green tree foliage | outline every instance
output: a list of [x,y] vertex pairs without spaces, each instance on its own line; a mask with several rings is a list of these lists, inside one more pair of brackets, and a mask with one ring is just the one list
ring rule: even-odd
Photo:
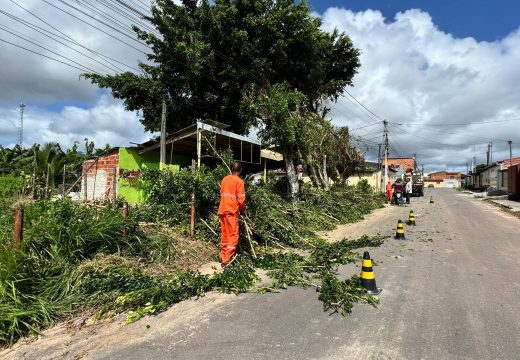
[[305,1],[295,2],[291,0],[218,0],[214,2],[185,0],[179,6],[170,0],[157,0],[152,10],[152,15],[148,20],[154,25],[160,36],[135,28],[138,37],[152,47],[148,58],[150,64],[139,64],[144,74],[125,73],[114,76],[85,75],[94,83],[104,88],[111,88],[114,96],[124,100],[127,110],[142,111],[142,122],[148,131],[159,131],[162,98],[166,96],[168,104],[168,131],[173,131],[191,124],[202,117],[230,124],[233,131],[246,134],[252,123],[239,114],[245,91],[254,87],[262,88],[270,84],[288,84],[291,89],[296,89],[307,97],[309,108],[315,108],[324,97],[336,98],[351,81],[359,66],[358,51],[347,36],[336,31],[329,33],[320,30],[321,20],[310,15],[310,9]]
[[[12,148],[5,148],[0,145],[0,176],[7,176],[4,181],[13,177],[24,179],[21,187],[17,188],[14,192],[21,190],[27,195],[31,190],[31,178],[34,178],[34,182],[36,193],[43,194],[43,189],[47,188],[50,193],[63,181],[63,170],[66,165],[66,175],[65,184],[73,183],[81,173],[81,164],[87,159],[100,154],[111,147],[107,144],[104,149],[97,148],[93,142],[85,138],[85,151],[79,151],[79,143],[76,142],[64,152],[59,143],[35,144],[29,148],[23,148],[17,145]],[[12,182],[13,185],[20,181]],[[13,195],[13,190],[9,192]]]

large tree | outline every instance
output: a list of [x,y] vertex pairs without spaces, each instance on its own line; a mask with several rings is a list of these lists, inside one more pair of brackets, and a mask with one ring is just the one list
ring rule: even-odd
[[160,127],[161,102],[164,98],[168,102],[167,129],[173,131],[192,124],[198,119],[212,119],[231,125],[232,130],[239,133],[247,133],[251,125],[239,112],[244,92],[252,86],[263,87],[284,82],[301,92],[308,98],[308,106],[312,108],[324,97],[336,98],[351,81],[359,66],[358,51],[346,35],[336,32],[328,33],[321,30],[321,19],[310,15],[310,9],[305,1],[297,2],[290,0],[218,0],[214,2],[185,0],[179,6],[170,0],[157,0],[151,11],[150,21],[160,35],[135,28],[138,38],[150,45],[149,64],[140,63],[142,74],[124,73],[113,76],[85,75],[99,86],[112,89],[112,94],[117,98],[123,99],[128,110],[139,111],[142,116],[141,121],[148,131],[158,131]]
[[[137,37],[150,45],[149,64],[139,63],[143,74],[124,73],[113,76],[85,75],[101,87],[112,89],[112,94],[117,98],[123,99],[128,110],[139,111],[142,115],[141,121],[148,131],[160,130],[161,102],[167,102],[167,131],[174,131],[192,124],[198,120],[210,119],[231,125],[232,132],[247,133],[253,125],[265,128],[260,133],[262,140],[279,145],[286,159],[286,164],[290,179],[295,178],[294,163],[301,152],[299,141],[288,145],[284,130],[275,132],[277,126],[293,128],[283,117],[265,118],[271,109],[264,94],[275,94],[289,102],[286,108],[293,120],[302,116],[307,120],[315,119],[320,105],[325,99],[336,100],[351,83],[359,65],[359,52],[346,34],[335,31],[330,33],[321,30],[321,18],[311,16],[307,1],[281,0],[230,0],[202,1],[184,0],[180,6],[169,0],[157,0],[148,19],[160,35],[135,28]],[[298,189],[298,183],[293,180],[290,193],[293,198]],[[259,106],[252,106],[254,94],[258,96]],[[301,100],[297,105],[295,99]]]

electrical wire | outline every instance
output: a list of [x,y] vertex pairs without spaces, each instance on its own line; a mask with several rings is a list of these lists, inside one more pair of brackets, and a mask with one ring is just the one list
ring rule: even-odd
[[514,121],[520,121],[520,118],[515,118],[511,119],[496,120],[488,121],[475,122],[465,123],[453,123],[433,124],[411,123],[404,123],[402,124],[413,126],[435,127],[452,126],[466,126],[477,125],[493,123],[498,123]]
[[83,72],[87,72],[87,70],[70,64],[41,53],[38,52],[24,47],[8,41],[4,39],[0,38],[0,41],[22,49],[27,51],[41,56],[46,58],[57,62],[68,66],[79,70]]
[[[32,26],[29,24],[19,20],[19,22],[23,25],[40,34],[56,42],[77,53],[103,66],[112,71],[117,72],[118,68],[110,65],[110,63],[100,61],[97,59],[85,53],[78,50],[62,41],[58,40],[57,39],[41,30],[36,26]],[[5,14],[1,9],[0,13]],[[62,37],[54,35],[59,38]],[[64,41],[68,41],[65,38]],[[14,20],[18,21],[15,18]]]
[[[32,24],[34,26],[40,29],[63,39],[63,40],[70,41],[75,44],[97,56],[104,59],[108,63],[109,63],[113,66],[118,67],[109,61],[112,61],[133,70],[143,72],[141,69],[137,69],[118,60],[108,56],[100,53],[85,46],[73,38],[40,17],[38,15],[14,1],[15,0],[9,0],[14,4],[22,9],[43,23],[59,33],[65,37],[65,38],[59,36],[46,29],[44,29],[36,25]],[[31,23],[17,17],[11,14],[3,12],[8,16],[18,20],[16,21]],[[64,39],[67,38],[68,40]],[[122,69],[119,70],[123,71]]]
[[[115,36],[99,28],[92,24],[61,8],[53,4],[52,4],[46,0],[40,0],[55,8],[63,12],[84,23],[97,30],[126,45],[143,54],[143,55],[147,55],[147,53],[142,50]],[[142,43],[134,38],[132,38],[127,34],[122,33],[125,34],[123,35],[143,45]],[[88,16],[92,18],[99,22],[101,22],[90,15]],[[122,32],[116,29],[115,29],[118,33]],[[111,26],[107,25],[108,27],[112,28]],[[145,43],[144,46],[148,46]],[[57,0],[61,2],[63,1],[59,0]]]
[[0,29],[8,33],[21,39],[34,45],[51,53],[67,60],[83,68],[88,70],[90,72],[100,75],[99,73],[92,69],[86,66],[59,53],[53,50],[27,38],[23,36],[17,34],[5,28],[1,25],[0,24]]
[[380,117],[364,105],[359,101],[351,94],[346,90],[344,91],[358,104],[372,115],[374,116],[381,121],[386,121]]

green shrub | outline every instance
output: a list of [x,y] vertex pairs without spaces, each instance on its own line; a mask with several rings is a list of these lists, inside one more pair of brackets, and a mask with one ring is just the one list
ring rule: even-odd
[[4,198],[7,197],[16,195],[22,188],[26,185],[27,181],[24,177],[15,176],[11,175],[2,175],[0,178],[0,197]]

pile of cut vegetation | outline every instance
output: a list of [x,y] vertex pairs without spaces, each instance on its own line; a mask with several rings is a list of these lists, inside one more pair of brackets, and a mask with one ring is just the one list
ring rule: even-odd
[[[119,205],[86,205],[68,200],[40,201],[25,205],[24,239],[21,250],[12,249],[13,209],[0,213],[0,344],[9,345],[28,333],[35,333],[59,320],[81,312],[95,313],[97,318],[126,313],[128,323],[145,315],[157,313],[178,302],[193,297],[198,297],[209,291],[236,293],[251,291],[273,291],[291,286],[315,287],[325,308],[348,314],[354,302],[360,301],[375,305],[378,300],[365,294],[356,277],[345,280],[338,279],[334,270],[337,266],[358,260],[359,256],[351,251],[357,248],[380,245],[384,239],[364,237],[355,241],[346,240],[331,244],[315,235],[316,230],[333,229],[337,224],[357,221],[374,209],[382,206],[384,199],[366,186],[352,187],[338,186],[326,191],[303,188],[299,201],[290,203],[283,197],[283,185],[272,181],[269,185],[247,186],[248,214],[242,227],[241,253],[230,267],[211,275],[202,275],[196,269],[203,263],[218,260],[218,219],[216,215],[220,180],[226,172],[219,168],[213,170],[203,169],[195,176],[185,169],[174,173],[166,171],[147,172],[143,177],[143,185],[149,193],[147,204],[131,209],[129,217],[124,222]],[[195,240],[188,237],[191,192],[196,194],[197,224]],[[257,287],[256,268],[265,269],[272,280],[270,287]]]

